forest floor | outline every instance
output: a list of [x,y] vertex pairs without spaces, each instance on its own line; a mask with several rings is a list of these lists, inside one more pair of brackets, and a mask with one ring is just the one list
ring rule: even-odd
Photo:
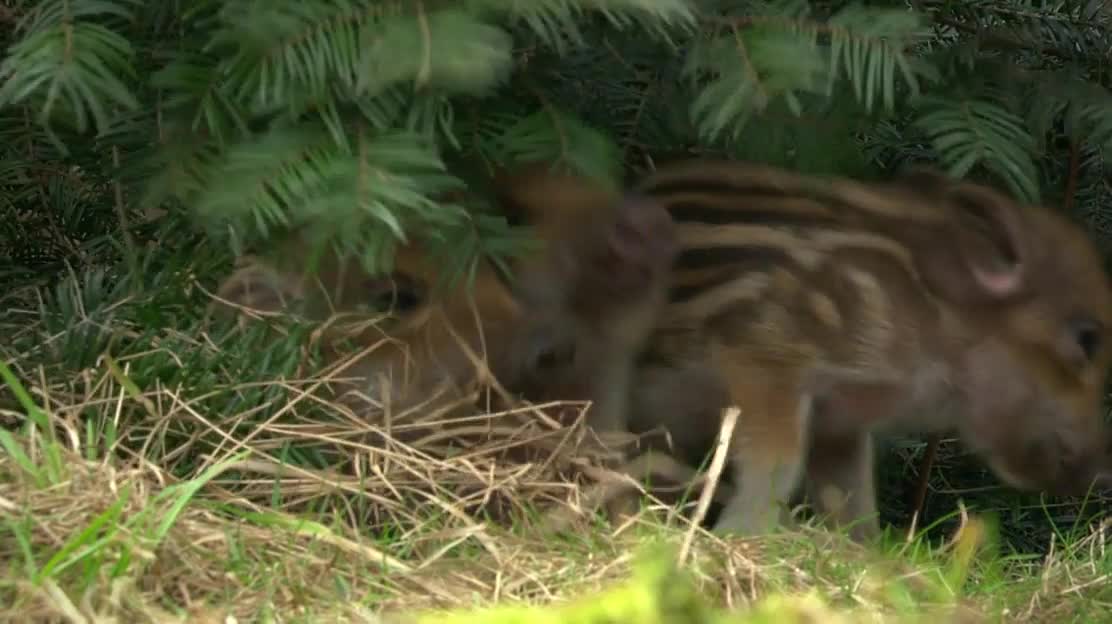
[[[338,385],[342,365],[301,380],[298,346],[283,347],[271,337],[244,338],[235,354],[217,347],[230,341],[191,332],[142,333],[127,326],[112,329],[133,339],[127,355],[113,357],[78,331],[66,339],[30,322],[11,328],[13,339],[2,345],[0,414],[0,622],[448,622],[436,613],[459,610],[463,622],[837,622],[1112,621],[1112,552],[1106,545],[1112,518],[1055,534],[1046,556],[1007,552],[990,519],[971,514],[941,543],[893,529],[880,544],[865,546],[809,525],[758,539],[718,539],[667,506],[642,497],[641,510],[612,523],[585,511],[614,483],[610,465],[585,450],[581,406],[533,406],[498,413],[488,408],[459,419],[431,409],[369,415],[367,406],[327,402],[315,391],[325,378]],[[556,609],[471,617],[467,611],[494,605]],[[84,363],[53,370],[15,353]],[[65,357],[40,355],[51,348]],[[684,506],[696,507],[699,491]]]
[[[1055,546],[1049,556],[1037,559],[1002,555],[992,543],[990,525],[971,517],[950,543],[934,548],[917,539],[891,539],[882,547],[857,547],[838,536],[809,527],[760,539],[724,541],[649,506],[620,525],[585,520],[558,535],[542,535],[521,518],[511,523],[486,522],[459,512],[459,498],[430,497],[423,506],[446,513],[400,515],[374,538],[361,528],[355,495],[342,496],[328,505],[313,505],[326,477],[310,469],[288,467],[295,478],[280,494],[262,459],[275,451],[250,439],[227,440],[225,449],[200,457],[195,477],[177,480],[165,469],[176,461],[171,448],[164,462],[126,461],[92,443],[96,432],[55,421],[56,438],[29,422],[63,418],[57,405],[50,412],[34,410],[23,427],[0,431],[5,451],[0,459],[0,560],[5,562],[0,585],[0,620],[15,622],[230,622],[409,621],[438,609],[470,609],[492,605],[580,604],[580,610],[545,619],[525,611],[496,621],[577,621],[604,609],[617,622],[711,621],[711,615],[694,617],[679,595],[690,586],[704,604],[733,614],[731,622],[998,621],[1095,622],[1112,618],[1112,555],[1103,542],[1108,523]],[[660,556],[678,563],[682,577],[664,575],[629,586],[641,562],[649,543],[668,547]],[[687,615],[663,615],[669,603]]]

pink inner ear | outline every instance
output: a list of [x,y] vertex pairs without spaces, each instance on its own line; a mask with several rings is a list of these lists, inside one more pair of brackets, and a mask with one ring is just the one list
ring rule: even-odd
[[983,215],[984,224],[1004,235],[999,243],[1011,249],[1013,257],[1006,267],[984,262],[974,250],[987,243],[990,249],[997,245],[985,240],[980,236],[963,237],[960,245],[966,263],[978,287],[991,297],[1002,298],[1017,294],[1024,286],[1030,253],[1027,226],[1019,207],[994,196],[990,191],[961,184],[953,193],[959,207]]
[[1018,264],[1006,270],[988,270],[981,268],[973,267],[973,273],[978,283],[991,294],[998,297],[1003,297],[1011,295],[1017,292],[1022,284],[1023,273],[1021,265]]

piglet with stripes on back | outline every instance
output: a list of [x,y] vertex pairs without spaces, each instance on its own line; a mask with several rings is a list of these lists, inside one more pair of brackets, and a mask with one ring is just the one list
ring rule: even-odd
[[742,411],[729,447],[734,492],[715,523],[716,532],[752,535],[772,530],[783,521],[783,505],[801,485],[820,515],[862,540],[877,533],[871,434],[897,430],[928,432],[954,429],[1005,483],[1020,489],[1072,495],[1111,485],[1108,439],[1101,407],[1112,351],[1112,290],[1095,247],[1080,227],[1048,208],[1020,203],[991,188],[918,169],[881,184],[802,175],[770,167],[736,162],[690,161],[659,168],[634,187],[640,195],[667,208],[677,225],[680,253],[671,273],[669,298],[639,356],[631,387],[630,422],[637,433],[663,427],[678,453],[697,466],[712,449],[723,409],[734,404]]

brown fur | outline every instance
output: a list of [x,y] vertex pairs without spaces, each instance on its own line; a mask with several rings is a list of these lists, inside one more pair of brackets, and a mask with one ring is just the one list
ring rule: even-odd
[[[537,401],[551,397],[550,389],[566,389],[559,378],[541,385],[549,370],[570,370],[569,379],[587,380],[569,394],[599,404],[592,412],[592,425],[601,430],[625,431],[626,395],[612,393],[615,377],[629,376],[628,358],[615,364],[595,356],[629,349],[612,341],[640,341],[652,324],[643,311],[656,309],[664,291],[662,279],[675,252],[671,220],[659,207],[619,195],[590,181],[535,168],[500,179],[498,204],[536,230],[541,247],[512,263],[510,282],[485,260],[475,268],[472,288],[462,282],[447,291],[433,288],[440,273],[434,262],[416,243],[399,250],[392,275],[370,275],[354,261],[327,255],[315,275],[304,270],[308,249],[300,240],[290,241],[274,257],[284,262],[254,260],[228,278],[217,293],[222,303],[274,313],[300,308],[316,321],[343,315],[349,328],[372,316],[364,306],[400,295],[412,304],[387,328],[366,321],[344,332],[334,326],[325,332],[328,358],[336,360],[366,348],[370,350],[343,373],[359,380],[359,391],[400,411],[426,402],[436,392],[445,402],[459,399],[461,389],[478,378],[477,362],[484,362],[494,379],[509,391]],[[341,333],[349,340],[343,344],[331,340]],[[606,326],[621,326],[623,331],[604,331]]]
[[778,523],[780,506],[803,483],[813,503],[836,524],[857,523],[851,533],[861,539],[876,532],[871,433],[899,428],[927,432],[953,428],[1011,486],[1063,494],[1081,494],[1110,468],[1100,404],[1112,353],[1107,344],[1112,330],[1112,292],[1095,249],[1081,229],[1047,209],[1019,204],[987,188],[920,171],[885,185],[803,176],[754,164],[703,161],[682,163],[654,172],[636,190],[668,208],[677,223],[681,252],[673,271],[671,297],[637,367],[630,418],[639,433],[663,426],[687,460],[698,464],[714,442],[722,407],[734,404],[742,411],[731,445],[735,492],[715,525],[717,532],[758,533]]
[[519,263],[515,268],[520,288],[516,293],[533,312],[561,310],[561,318],[551,321],[563,328],[576,345],[567,359],[555,366],[527,371],[518,388],[532,400],[591,400],[590,423],[599,432],[626,432],[630,381],[633,373],[633,353],[641,346],[653,327],[667,293],[668,270],[677,251],[673,222],[662,208],[635,195],[623,198],[621,212],[607,209],[608,198],[586,180],[556,174],[535,167],[501,182],[500,206],[524,222],[534,224],[542,240],[563,242]]

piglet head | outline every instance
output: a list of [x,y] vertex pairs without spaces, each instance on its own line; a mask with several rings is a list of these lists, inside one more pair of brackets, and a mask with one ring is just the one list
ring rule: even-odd
[[1048,209],[1019,204],[985,187],[939,179],[933,192],[948,212],[942,231],[918,253],[923,280],[947,306],[948,332],[962,336],[950,343],[955,383],[963,408],[959,423],[967,443],[984,457],[999,478],[1017,488],[1067,495],[1083,493],[1096,482],[1108,481],[1109,454],[1102,404],[1112,353],[1112,290],[1094,245],[1079,227]]

